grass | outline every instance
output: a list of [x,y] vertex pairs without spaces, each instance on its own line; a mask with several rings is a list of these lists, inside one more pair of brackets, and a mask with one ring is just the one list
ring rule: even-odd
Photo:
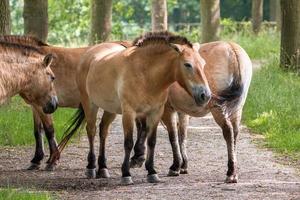
[[1,189],[0,187],[0,200],[48,200],[52,199],[48,193],[44,192],[33,192],[25,190],[9,189]]
[[245,124],[256,132],[265,135],[267,146],[272,148],[281,153],[283,153],[300,158],[300,106],[299,102],[300,96],[300,81],[299,76],[283,70],[278,67],[279,65],[278,58],[274,57],[268,60],[270,61],[254,74],[243,115]]
[[[1,106],[0,113],[1,117],[0,120],[0,146],[13,146],[26,145],[30,145],[34,144],[33,127],[33,123],[32,114],[30,106],[25,103],[20,97],[15,97],[7,104]],[[56,137],[59,141],[61,137],[64,130],[65,125],[75,111],[74,109],[59,108],[54,114],[54,124],[56,133]]]

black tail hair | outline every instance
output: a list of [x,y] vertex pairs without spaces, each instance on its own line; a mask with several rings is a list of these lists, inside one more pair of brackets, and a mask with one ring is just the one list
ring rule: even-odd
[[65,147],[66,146],[68,142],[71,138],[78,130],[84,123],[83,122],[85,118],[85,114],[82,105],[80,104],[78,109],[76,112],[69,121],[70,125],[65,131],[63,135],[63,137],[61,141],[58,146],[59,152],[62,152]]

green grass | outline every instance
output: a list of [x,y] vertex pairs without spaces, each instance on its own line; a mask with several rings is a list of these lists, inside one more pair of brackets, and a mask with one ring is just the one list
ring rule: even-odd
[[269,63],[264,66],[254,74],[244,111],[243,115],[245,124],[256,132],[263,134],[266,138],[266,142],[267,146],[275,149],[276,151],[298,157],[300,152],[300,77],[294,74],[283,70],[278,67],[278,58],[273,58],[269,59]]
[[[29,145],[34,144],[33,127],[33,121],[32,116],[31,107],[24,102],[20,97],[15,97],[7,104],[1,106],[0,113],[1,118],[0,119],[0,146],[8,146]],[[73,109],[59,108],[54,114],[54,124],[56,133],[56,137],[59,141],[63,133],[66,124],[72,115],[76,111]]]
[[48,193],[44,192],[33,192],[25,190],[9,189],[1,189],[0,187],[0,200],[48,200],[52,199]]

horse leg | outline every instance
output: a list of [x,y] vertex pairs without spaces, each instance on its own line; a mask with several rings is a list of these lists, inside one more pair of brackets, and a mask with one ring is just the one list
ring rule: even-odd
[[169,169],[168,176],[178,176],[180,172],[180,170],[182,163],[182,158],[178,141],[175,113],[172,109],[168,109],[166,106],[162,117],[163,124],[166,126],[168,132],[169,140],[172,148],[173,156],[173,163],[170,167]]
[[98,108],[94,105],[90,103],[89,104],[91,105],[89,105],[82,103],[86,116],[86,123],[87,121],[86,129],[88,137],[89,145],[89,151],[87,159],[88,160],[88,164],[86,168],[86,174],[87,178],[96,178],[96,158],[94,148],[94,142],[96,130],[96,124]]
[[225,181],[227,183],[237,183],[238,178],[237,173],[237,166],[236,149],[234,144],[235,142],[235,138],[232,124],[230,120],[224,115],[222,111],[216,110],[218,111],[213,110],[215,111],[212,111],[213,116],[218,125],[222,128],[223,135],[226,142],[227,147],[228,159],[228,166],[227,177]]
[[141,119],[136,119],[137,134],[137,138],[136,142],[134,146],[134,156],[131,157],[130,166],[132,168],[138,168],[142,166],[145,160],[145,149],[146,131],[146,119],[144,118],[139,118]]
[[34,125],[34,135],[36,143],[35,152],[33,159],[31,161],[31,165],[26,169],[31,170],[35,170],[40,168],[40,162],[44,157],[43,136],[42,138],[43,127],[39,114],[35,108],[33,106],[32,108]]
[[163,108],[159,110],[154,112],[154,113],[147,117],[146,121],[147,147],[147,156],[145,164],[145,167],[148,172],[147,179],[147,181],[151,183],[155,183],[160,182],[160,180],[155,169],[154,168],[154,152],[156,143],[157,127],[163,112]]
[[109,172],[107,168],[106,162],[105,149],[106,139],[109,133],[110,126],[113,121],[116,117],[116,114],[110,113],[106,111],[104,111],[99,127],[100,144],[98,161],[99,171],[98,169],[97,177],[102,178],[106,178],[110,177]]
[[188,172],[187,167],[188,169],[188,158],[186,149],[187,141],[187,127],[189,123],[189,116],[185,114],[181,113],[178,113],[179,122],[178,127],[178,136],[179,140],[180,150],[182,157],[182,163],[180,173],[183,174],[187,174]]
[[133,184],[133,183],[130,172],[130,154],[132,150],[133,146],[133,130],[134,126],[135,114],[133,111],[129,110],[124,110],[123,108],[122,116],[122,120],[124,136],[124,145],[125,153],[124,160],[122,166],[122,175],[121,184],[130,185],[128,184]]

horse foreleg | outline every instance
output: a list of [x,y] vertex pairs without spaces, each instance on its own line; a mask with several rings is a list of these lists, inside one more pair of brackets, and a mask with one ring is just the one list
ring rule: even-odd
[[136,142],[134,146],[134,156],[132,156],[130,163],[130,167],[133,168],[141,167],[143,164],[145,160],[145,149],[146,133],[146,119],[144,118],[139,118],[141,119],[136,119],[137,134],[137,138]]
[[106,139],[109,133],[110,127],[111,124],[116,117],[116,114],[110,113],[106,111],[104,111],[99,127],[100,144],[98,162],[99,168],[98,172],[97,177],[103,178],[107,178],[110,177],[109,172],[107,168],[106,162],[105,149]]
[[180,148],[182,159],[182,163],[180,173],[183,174],[187,174],[188,172],[187,167],[188,169],[188,158],[186,149],[187,141],[187,127],[189,123],[189,116],[185,114],[181,113],[178,113],[179,122],[178,127],[178,135]]
[[122,178],[121,183],[126,185],[133,184],[132,178],[130,172],[130,154],[132,150],[133,146],[133,133],[134,123],[135,117],[136,117],[134,112],[130,110],[124,109],[125,106],[123,106],[122,115],[122,120],[124,136],[124,145],[125,153],[124,160],[122,166]]
[[163,112],[163,108],[153,112],[149,117],[148,115],[146,121],[147,147],[147,155],[145,165],[146,170],[148,171],[147,180],[147,181],[151,183],[155,183],[160,182],[160,180],[154,167],[154,154],[156,142],[157,128],[159,122]]
[[33,106],[32,109],[33,114],[34,130],[34,135],[36,144],[34,157],[33,158],[31,161],[31,165],[26,169],[30,170],[35,170],[40,168],[40,162],[44,157],[43,136],[42,138],[43,127],[39,114],[35,108]]
[[171,109],[167,107],[166,106],[162,117],[162,121],[165,126],[166,126],[168,133],[170,143],[172,148],[173,156],[173,164],[170,166],[168,175],[171,176],[178,176],[180,172],[181,164],[182,166],[182,158],[178,141],[177,129],[176,124],[175,112]]
[[233,127],[231,121],[220,112],[215,112],[213,111],[212,113],[216,122],[217,122],[222,129],[223,135],[226,142],[227,147],[228,159],[228,164],[227,177],[225,181],[227,183],[237,183],[238,178],[237,173],[237,161],[236,154],[235,139],[235,135],[233,129]]

